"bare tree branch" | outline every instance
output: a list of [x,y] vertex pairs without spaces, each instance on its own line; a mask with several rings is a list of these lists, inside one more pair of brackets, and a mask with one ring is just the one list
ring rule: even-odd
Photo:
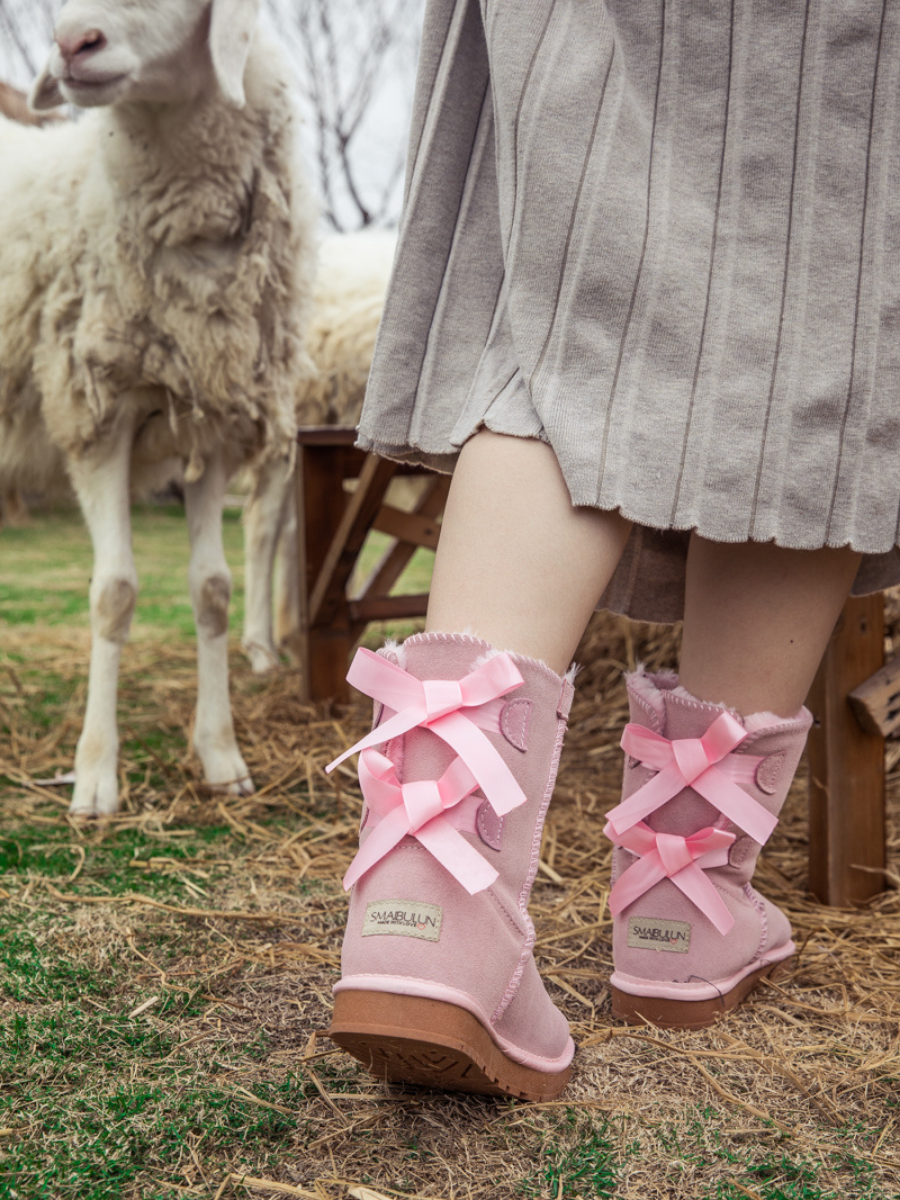
[[0,0],[0,67],[4,75],[22,84],[34,77],[38,69],[37,65],[51,41],[54,16],[61,3],[54,0]]
[[[398,182],[402,177],[422,0],[298,0],[286,11],[280,8],[275,19],[283,33],[296,32],[302,46],[303,73],[299,83],[312,115],[316,159],[327,218],[335,228],[359,227],[397,218]],[[388,143],[384,120],[379,121],[378,111],[389,96],[395,96],[394,139]],[[405,88],[398,96],[397,80],[404,80]]]
[[[307,119],[302,134],[316,175],[325,217],[336,230],[397,222],[401,198],[399,184],[403,172],[421,17],[425,0],[262,0],[265,17],[296,67],[297,84]],[[53,20],[65,0],[0,0],[0,78],[21,88],[29,85],[51,44]]]

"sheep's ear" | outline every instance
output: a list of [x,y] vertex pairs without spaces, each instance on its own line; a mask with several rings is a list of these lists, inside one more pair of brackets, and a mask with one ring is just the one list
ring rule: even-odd
[[28,108],[35,113],[55,108],[66,103],[65,99],[59,87],[59,81],[51,74],[49,63],[35,81],[28,97]]
[[259,9],[259,0],[212,0],[210,27],[210,49],[213,65],[219,85],[226,99],[240,109],[245,103],[243,77]]

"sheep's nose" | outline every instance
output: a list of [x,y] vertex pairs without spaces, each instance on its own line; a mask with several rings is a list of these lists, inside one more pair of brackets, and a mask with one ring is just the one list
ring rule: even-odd
[[101,31],[94,29],[75,36],[56,35],[56,41],[63,59],[69,64],[77,58],[85,58],[106,46],[107,40]]

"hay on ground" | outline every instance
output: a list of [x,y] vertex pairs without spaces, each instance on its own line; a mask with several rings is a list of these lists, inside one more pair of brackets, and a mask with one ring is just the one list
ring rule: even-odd
[[[384,1195],[508,1198],[522,1194],[576,1197],[896,1195],[900,1181],[900,892],[890,888],[859,912],[824,908],[808,896],[804,769],[798,775],[779,827],[766,848],[757,877],[760,888],[789,913],[800,950],[788,979],[761,987],[741,1011],[710,1031],[683,1033],[621,1027],[610,1017],[611,919],[608,908],[610,846],[602,836],[603,814],[617,799],[621,766],[617,744],[627,708],[620,674],[640,658],[653,669],[675,664],[678,632],[596,615],[580,648],[581,673],[554,803],[548,818],[533,898],[539,965],[580,1046],[569,1091],[559,1105],[527,1105],[402,1089],[377,1083],[319,1036],[328,1023],[330,989],[338,971],[344,897],[339,882],[355,850],[360,797],[352,770],[325,776],[323,765],[364,732],[371,712],[364,701],[342,708],[299,701],[297,674],[289,670],[261,682],[233,655],[236,733],[260,791],[246,800],[210,794],[186,748],[195,694],[191,647],[134,641],[123,658],[122,812],[106,827],[71,828],[72,876],[64,882],[35,877],[7,901],[53,913],[68,947],[79,947],[99,965],[113,953],[134,964],[127,1004],[153,1024],[156,995],[198,989],[214,1002],[181,1025],[177,1036],[195,1070],[247,1094],[291,1071],[313,1083],[275,1170],[235,1171],[204,1180],[202,1155],[179,1168],[181,1194],[344,1196],[364,1182]],[[60,632],[19,630],[5,636],[0,672],[0,719],[11,733],[0,751],[0,772],[15,783],[2,793],[1,819],[8,830],[34,821],[63,826],[67,791],[32,784],[70,769],[84,703],[87,639]],[[91,845],[131,828],[157,840],[159,855],[141,858],[130,891],[107,896],[78,869]],[[554,1175],[552,1165],[601,1136],[616,1160],[614,1192]],[[817,1191],[773,1191],[777,1176],[740,1174],[754,1155],[768,1163],[815,1164]],[[185,830],[227,825],[231,841],[192,862],[166,856]],[[889,776],[890,870],[900,875],[900,775]],[[181,957],[161,963],[142,934],[149,926],[183,933]],[[41,681],[52,677],[66,697],[53,724],[39,724]],[[185,879],[183,900],[162,903],[145,892],[149,875]],[[264,1058],[248,1058],[244,1048],[261,1028],[269,1039]],[[900,603],[889,601],[889,642],[900,646]],[[182,749],[157,749],[160,731],[170,740],[181,731]],[[147,1168],[165,1178],[166,1163]]]

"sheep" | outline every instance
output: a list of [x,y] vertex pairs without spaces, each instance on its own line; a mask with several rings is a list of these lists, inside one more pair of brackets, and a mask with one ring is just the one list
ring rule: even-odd
[[231,579],[222,549],[221,514],[227,478],[246,462],[289,461],[295,437],[294,392],[311,368],[302,344],[312,298],[316,212],[299,165],[287,70],[278,52],[256,29],[259,0],[68,0],[58,16],[53,50],[29,97],[39,114],[66,102],[92,110],[72,125],[31,130],[0,120],[0,482],[40,491],[56,474],[67,472],[93,538],[94,566],[89,594],[92,641],[86,714],[76,750],[72,813],[89,816],[113,813],[118,804],[116,698],[119,661],[134,611],[138,583],[131,545],[129,490],[183,472],[191,551],[189,582],[198,640],[198,697],[192,744],[210,785],[235,794],[251,794],[253,785],[235,739],[228,692],[227,631]]
[[[297,425],[356,424],[362,404],[396,244],[394,233],[368,231],[359,233],[334,235],[322,241],[319,252],[319,268],[307,345],[316,374],[299,387],[296,394]],[[296,547],[297,510],[292,497],[293,464],[288,459],[270,460],[249,469],[250,498],[244,512],[245,552],[245,618],[242,645],[254,671],[261,673],[278,666],[278,647],[291,644],[299,627],[298,569]],[[279,545],[281,552],[277,607],[273,605],[273,565]]]

